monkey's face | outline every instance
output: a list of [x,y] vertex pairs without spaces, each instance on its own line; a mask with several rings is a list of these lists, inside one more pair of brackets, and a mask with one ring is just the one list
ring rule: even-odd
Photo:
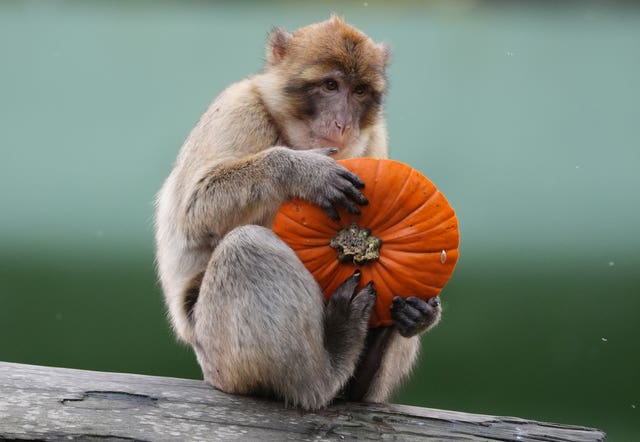
[[270,69],[277,71],[281,80],[280,85],[281,103],[286,111],[285,127],[291,144],[298,148],[338,147],[342,152],[358,144],[361,135],[375,125],[379,120],[386,85],[385,70],[389,54],[387,47],[375,43],[366,35],[337,18],[333,18],[325,22],[301,28],[292,35],[276,29],[271,39]]
[[[380,110],[382,98],[382,93],[374,88],[366,79],[347,73],[341,69],[328,69],[311,79],[305,77],[292,79],[285,88],[285,93],[290,104],[293,117],[306,124],[306,134],[310,148],[321,147],[337,147],[342,150],[358,140],[361,131],[365,130],[377,120]],[[320,70],[325,70],[328,66],[320,66]],[[314,65],[311,70],[318,70]]]

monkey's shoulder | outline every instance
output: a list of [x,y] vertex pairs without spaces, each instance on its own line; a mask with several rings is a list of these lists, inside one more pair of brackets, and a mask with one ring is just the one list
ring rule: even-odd
[[251,150],[256,152],[272,145],[278,138],[278,130],[270,113],[264,103],[261,95],[253,80],[253,76],[232,84],[225,89],[220,94],[213,102],[208,110],[210,121],[217,131],[227,134],[234,134],[233,138]]
[[187,140],[183,149],[190,152],[199,151],[198,156],[202,155],[206,156],[216,153],[235,156],[239,154],[249,154],[261,151],[273,145],[279,139],[279,131],[264,104],[258,91],[251,77],[232,84],[222,91],[202,116]]

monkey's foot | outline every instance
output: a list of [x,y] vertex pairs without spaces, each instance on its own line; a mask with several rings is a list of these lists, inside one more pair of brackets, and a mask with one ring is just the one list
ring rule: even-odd
[[[367,284],[363,289],[355,293],[360,280],[360,272],[358,270],[340,286],[336,290],[325,309],[325,345],[329,353],[340,360],[351,361],[355,365],[364,345],[364,341],[367,334],[370,317],[375,304],[377,295],[372,283]],[[353,371],[353,367],[349,367],[350,373]]]
[[416,297],[409,297],[405,299],[396,295],[393,300],[391,307],[391,316],[394,322],[394,325],[402,336],[409,337],[416,335],[428,329],[433,326],[439,321],[441,314],[440,298],[436,296],[425,301]]

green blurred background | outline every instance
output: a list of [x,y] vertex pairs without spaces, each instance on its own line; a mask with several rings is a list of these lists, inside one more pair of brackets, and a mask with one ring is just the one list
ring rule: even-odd
[[265,37],[274,24],[292,30],[337,12],[393,50],[387,109],[392,156],[423,171],[438,185],[458,212],[461,230],[461,259],[451,282],[443,293],[445,321],[424,339],[420,367],[395,400],[399,403],[595,426],[606,430],[613,441],[640,440],[640,8],[632,3],[586,1],[573,3],[452,1],[428,2],[279,2],[265,3],[185,1],[1,1],[0,11],[0,360],[90,369],[201,378],[193,353],[173,340],[154,273],[152,234],[153,200],[182,142],[208,104],[225,86],[261,68]]

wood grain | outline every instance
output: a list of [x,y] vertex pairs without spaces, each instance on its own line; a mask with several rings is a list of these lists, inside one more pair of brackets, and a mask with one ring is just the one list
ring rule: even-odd
[[282,403],[255,398],[229,395],[216,390],[201,381],[129,374],[98,372],[0,362],[0,439],[37,440],[164,441],[329,441],[339,440],[436,441],[536,441],[572,442],[605,441],[605,434],[597,429],[531,421],[518,418],[492,416],[388,404],[339,403],[321,411],[309,412],[284,408]]

